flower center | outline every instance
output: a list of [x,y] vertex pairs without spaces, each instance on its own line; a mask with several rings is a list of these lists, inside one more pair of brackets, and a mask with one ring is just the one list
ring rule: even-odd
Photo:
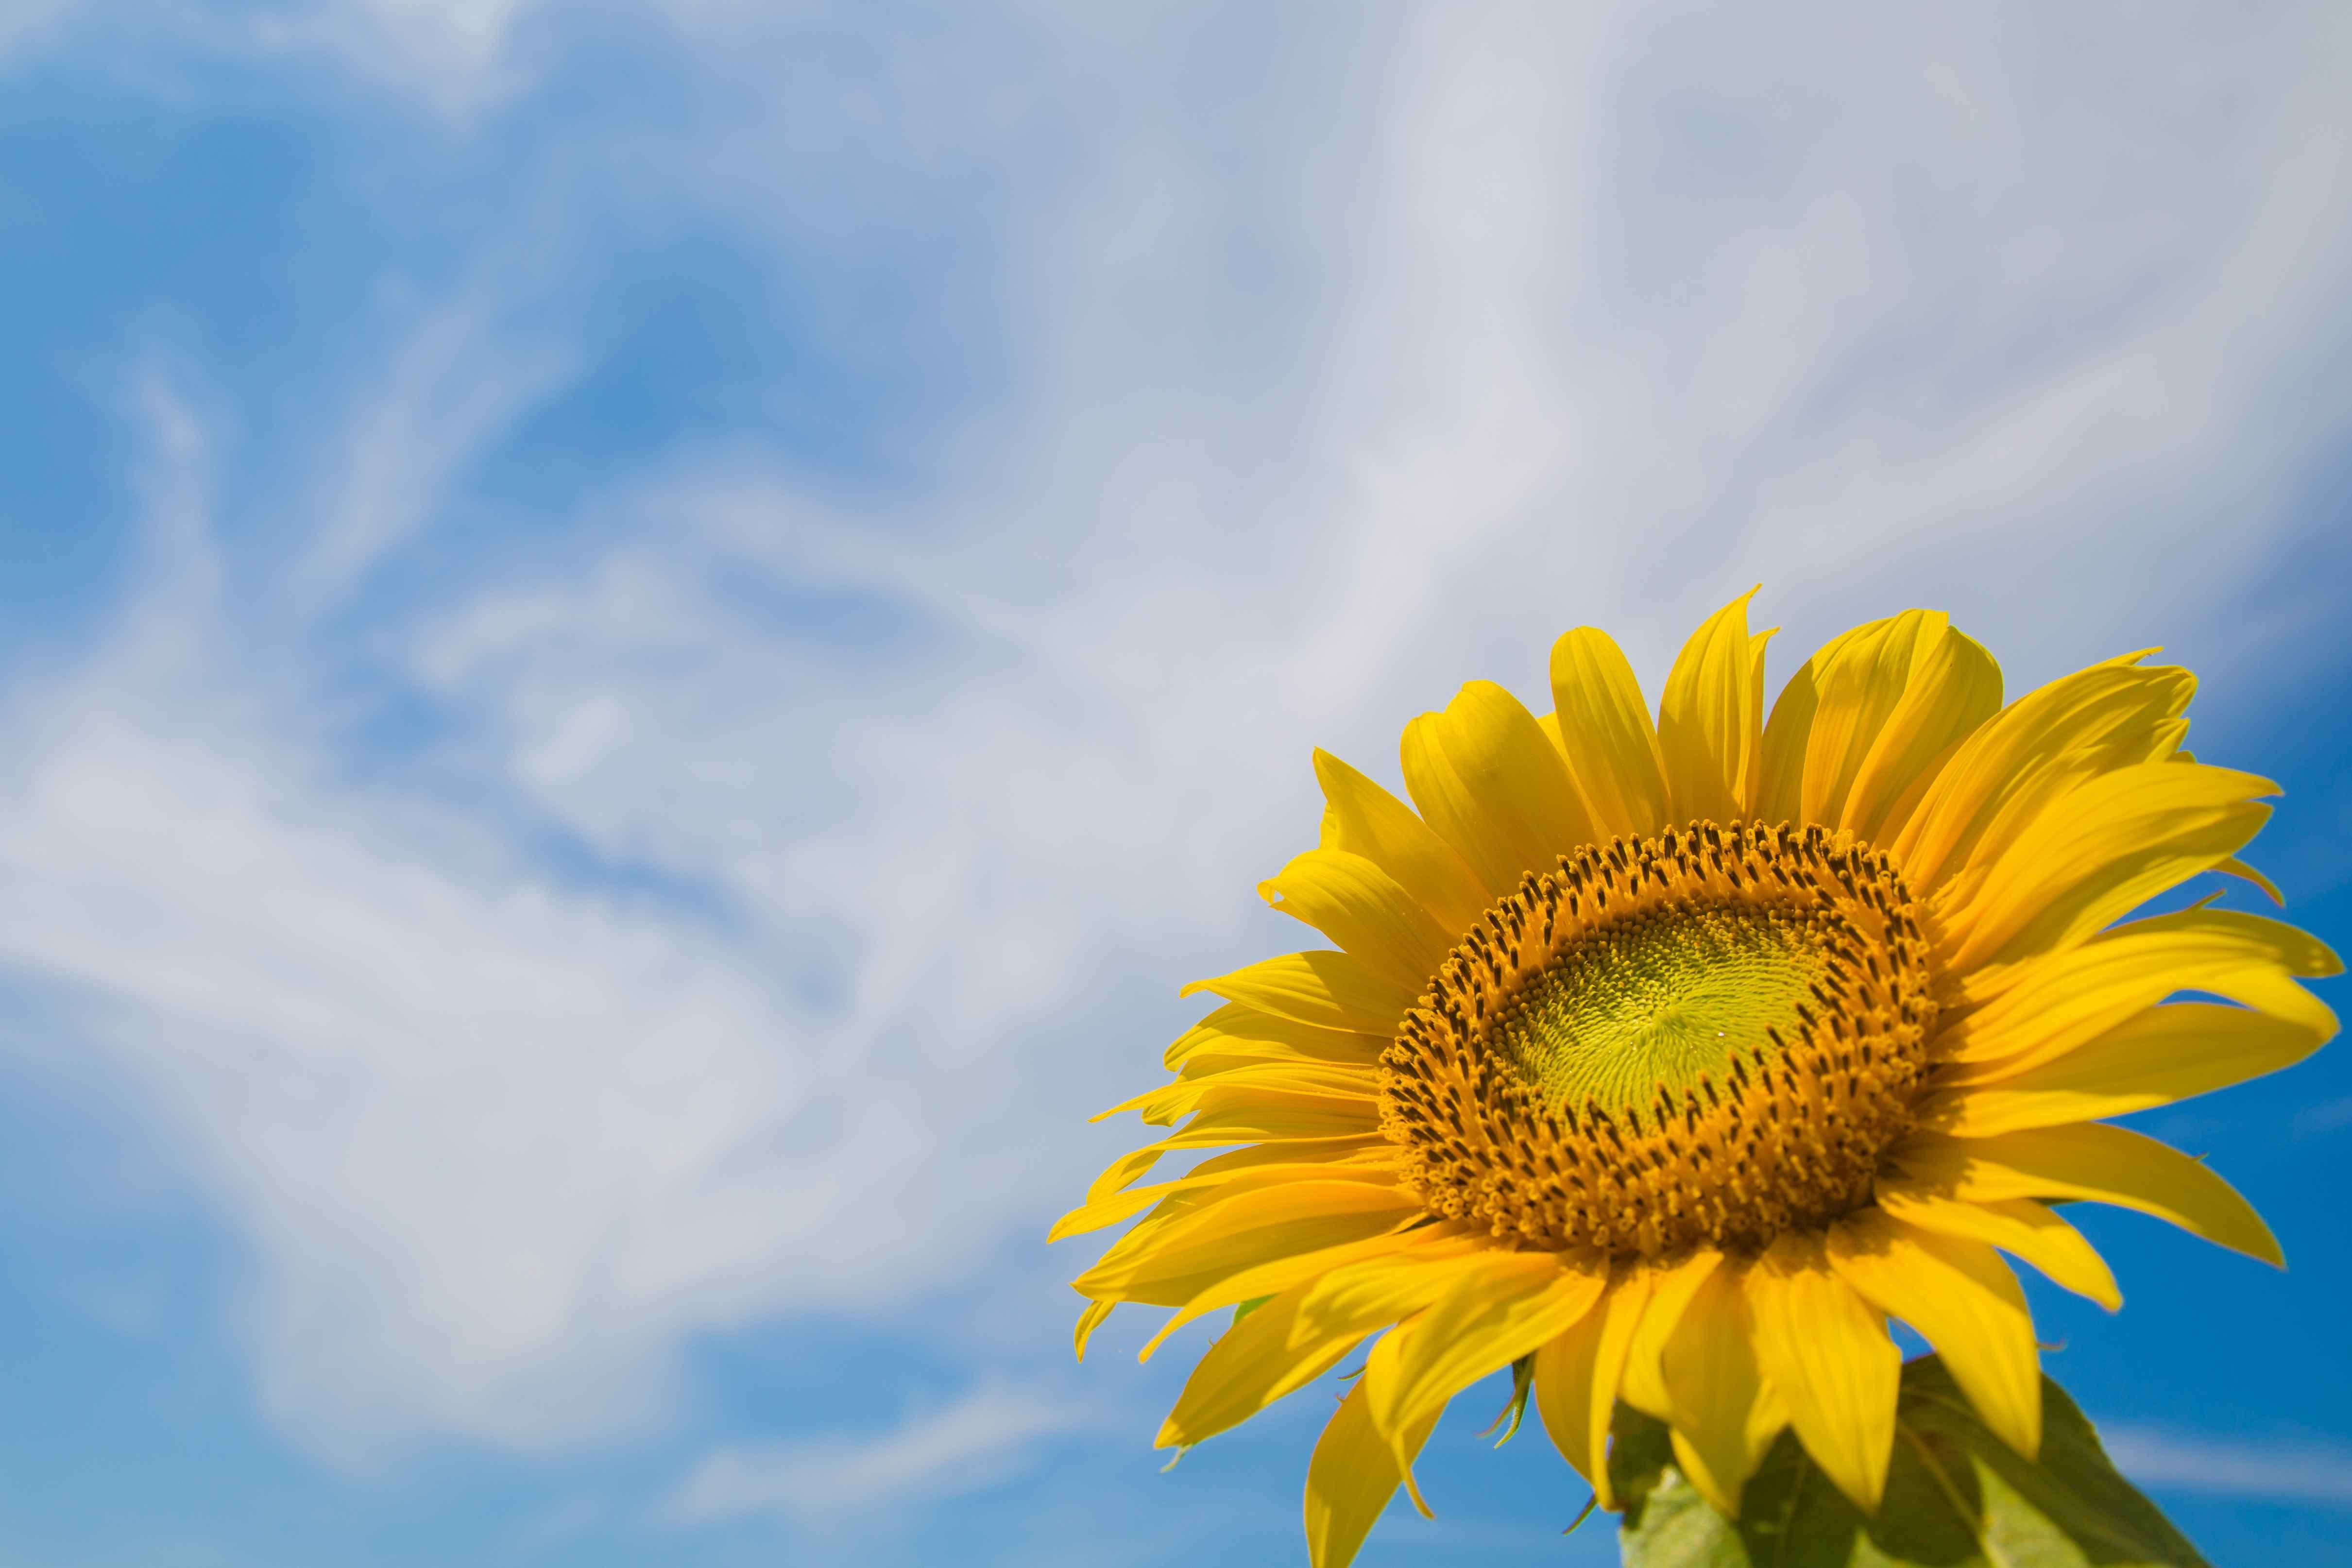
[[1658,837],[1589,847],[1522,881],[1452,953],[1382,1058],[1382,1126],[1406,1150],[1405,1174],[1433,1214],[1486,1222],[1496,1235],[1543,1248],[1584,1246],[1651,1257],[1700,1242],[1757,1249],[1784,1229],[1822,1224],[1867,1202],[1880,1152],[1906,1129],[1933,1011],[1925,943],[1908,889],[1885,857],[1823,829],[1699,824]]
[[1704,1079],[1727,1079],[1734,1059],[1776,1046],[1774,1034],[1795,1026],[1798,1005],[1825,973],[1828,936],[1819,912],[1781,907],[1733,905],[1664,911],[1632,918],[1594,931],[1527,981],[1496,1021],[1491,1044],[1555,1105],[1596,1104],[1612,1116],[1639,1111],[1662,1089],[1692,1090]]

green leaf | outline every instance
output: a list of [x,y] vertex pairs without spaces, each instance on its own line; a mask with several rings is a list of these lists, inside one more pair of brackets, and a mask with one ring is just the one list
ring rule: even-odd
[[1236,1325],[1244,1319],[1274,1300],[1274,1296],[1270,1294],[1246,1300],[1235,1304],[1233,1310],[1233,1321]]
[[1621,1533],[1625,1568],[2210,1568],[2158,1510],[2114,1469],[2089,1423],[2057,1383],[2043,1377],[2044,1434],[2040,1463],[2028,1463],[1983,1426],[1937,1358],[1929,1355],[1904,1367],[1895,1445],[1885,1499],[1877,1520],[1865,1519],[1806,1457],[1791,1431],[1783,1433],[1742,1493],[1740,1521],[1725,1521],[1675,1468],[1665,1425],[1621,1405],[1612,1426],[1611,1476],[1626,1508]]

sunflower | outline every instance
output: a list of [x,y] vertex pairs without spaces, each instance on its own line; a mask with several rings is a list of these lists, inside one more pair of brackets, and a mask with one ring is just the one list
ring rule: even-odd
[[[1680,1469],[1725,1514],[1783,1427],[1859,1508],[1875,1513],[1890,1462],[1901,1354],[1886,1326],[1898,1318],[1936,1348],[1989,1428],[2031,1460],[2042,1426],[2036,1333],[2006,1253],[2113,1310],[2121,1300],[2109,1268],[2052,1204],[2087,1199],[2134,1208],[2277,1266],[2278,1243],[2245,1199],[2200,1163],[2107,1119],[2287,1067],[2334,1034],[2335,1017],[2295,980],[2340,971],[2326,947],[2288,924],[2203,904],[2115,923],[2191,877],[2218,870],[2276,890],[2236,857],[2268,816],[2269,781],[2199,763],[2182,748],[2194,677],[2133,654],[2071,674],[2005,706],[1997,662],[1939,613],[1912,610],[1836,637],[1796,672],[1764,715],[1764,634],[1748,631],[1748,595],[1700,626],[1672,666],[1654,722],[1625,656],[1603,631],[1571,629],[1551,650],[1553,713],[1538,718],[1501,687],[1479,681],[1407,728],[1400,749],[1411,807],[1331,755],[1314,757],[1327,802],[1318,841],[1259,890],[1334,942],[1192,984],[1223,1002],[1167,1050],[1176,1080],[1119,1107],[1173,1131],[1111,1165],[1055,1237],[1144,1216],[1081,1277],[1077,1348],[1120,1301],[1177,1309],[1157,1338],[1218,1308],[1242,1309],[1200,1361],[1157,1439],[1181,1448],[1235,1426],[1379,1335],[1309,1461],[1305,1524],[1318,1568],[1347,1564],[1401,1483],[1425,1511],[1411,1467],[1449,1399],[1475,1381],[1516,1365],[1560,1453],[1612,1507],[1603,1446],[1618,1400],[1667,1422]],[[1215,1149],[1181,1179],[1135,1186],[1162,1157]]]

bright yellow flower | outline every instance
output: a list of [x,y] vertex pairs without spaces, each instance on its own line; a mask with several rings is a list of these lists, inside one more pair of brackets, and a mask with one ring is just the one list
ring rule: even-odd
[[[1989,1426],[2030,1459],[2042,1435],[2036,1336],[2003,1250],[2112,1310],[2121,1300],[2106,1265],[2050,1203],[2084,1198],[2132,1207],[2277,1265],[2277,1242],[2245,1200],[2197,1160],[2097,1120],[2166,1103],[2293,1064],[2333,1035],[2335,1017],[2294,979],[2340,970],[2324,945],[2284,923],[2208,907],[2111,923],[2200,872],[2262,879],[2233,858],[2267,817],[2268,781],[2199,763],[2181,749],[2193,677],[2132,655],[2067,676],[2003,708],[1997,663],[1940,614],[1913,610],[1833,638],[1763,711],[1763,647],[1739,599],[1701,626],[1672,667],[1655,724],[1624,656],[1602,631],[1572,629],[1552,649],[1554,713],[1538,719],[1499,686],[1475,682],[1402,736],[1409,807],[1337,758],[1315,756],[1328,802],[1319,841],[1260,891],[1336,942],[1195,984],[1225,1002],[1169,1048],[1177,1081],[1120,1107],[1177,1131],[1112,1165],[1056,1237],[1147,1215],[1082,1277],[1078,1346],[1119,1301],[1177,1308],[1169,1330],[1217,1309],[1262,1300],[1206,1352],[1158,1437],[1161,1446],[1197,1444],[1307,1384],[1384,1329],[1310,1460],[1305,1520],[1318,1568],[1349,1563],[1454,1393],[1529,1355],[1536,1406],[1559,1451],[1611,1504],[1602,1447],[1617,1399],[1668,1422],[1681,1468],[1725,1512],[1784,1426],[1858,1506],[1875,1511],[1890,1458],[1900,1357],[1885,1321],[1901,1319],[1936,1346]],[[1164,1155],[1238,1145],[1159,1185],[1131,1185]]]

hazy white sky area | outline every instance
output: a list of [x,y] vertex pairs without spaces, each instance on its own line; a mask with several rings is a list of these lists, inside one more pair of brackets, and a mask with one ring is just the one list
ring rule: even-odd
[[[136,564],[90,627],[1,668],[0,956],[119,1091],[126,1149],[200,1193],[236,1240],[231,1310],[270,1419],[308,1453],[362,1466],[446,1440],[537,1456],[604,1448],[678,1420],[702,1335],[848,1315],[992,1370],[866,1450],[719,1447],[661,1505],[682,1516],[824,1515],[981,1452],[1100,1419],[1068,1390],[1063,1280],[1086,1255],[1039,1247],[1046,1223],[1131,1133],[1082,1117],[1151,1082],[1182,981],[1255,957],[1288,935],[1251,889],[1314,836],[1313,744],[1392,778],[1397,730],[1473,677],[1498,678],[1540,708],[1550,639],[1585,621],[1615,630],[1652,689],[1696,619],[1759,580],[1780,676],[1832,630],[1916,603],[1949,608],[2024,688],[2074,664],[2164,642],[2207,671],[2208,703],[2250,702],[2341,605],[2301,491],[2352,418],[2352,13],[2336,6],[1611,7],[1015,8],[909,18],[694,0],[653,8],[383,0],[257,7],[91,3],[0,21],[8,70],[50,70],[135,24],[148,41],[113,65],[127,93],[286,95],[371,200],[446,215],[451,160],[502,172],[436,265],[385,264],[383,303],[320,360],[298,418],[159,326],[105,369],[136,463]],[[927,366],[920,410],[857,405],[862,471],[845,476],[735,429],[611,446],[558,502],[508,481],[608,362],[624,274],[672,234],[719,247],[756,288],[812,289],[810,353]],[[866,342],[857,289],[869,275],[919,296],[925,331]],[[667,85],[660,112],[595,113],[594,74],[626,59]]]

